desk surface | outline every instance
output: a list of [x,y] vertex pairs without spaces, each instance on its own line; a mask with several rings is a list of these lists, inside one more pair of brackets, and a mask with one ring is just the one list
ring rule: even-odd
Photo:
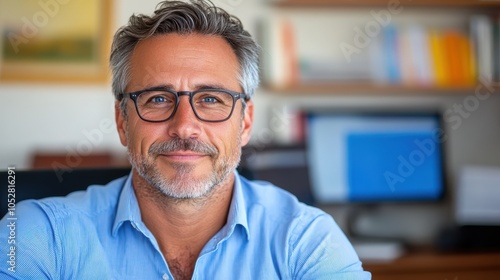
[[437,279],[444,280],[467,280],[500,279],[500,252],[486,253],[445,253],[423,252],[417,252],[415,253],[409,253],[393,261],[381,263],[371,262],[365,261],[363,266],[366,270],[371,272],[374,280],[394,280],[398,279],[413,280]]

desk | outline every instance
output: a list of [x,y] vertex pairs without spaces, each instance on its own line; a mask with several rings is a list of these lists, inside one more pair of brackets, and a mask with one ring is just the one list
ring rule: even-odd
[[424,252],[426,253],[410,253],[396,260],[385,263],[377,263],[366,261],[363,264],[364,269],[371,272],[374,280],[425,280],[429,279],[438,280],[485,280],[500,279],[500,252],[492,253],[461,253],[451,254]]

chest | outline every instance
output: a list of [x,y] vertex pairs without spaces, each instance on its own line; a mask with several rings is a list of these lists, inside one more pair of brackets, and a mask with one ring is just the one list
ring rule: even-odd
[[198,255],[187,250],[179,252],[175,255],[171,255],[166,257],[167,264],[171,273],[175,279],[184,280],[191,279],[194,271],[196,262],[198,257]]
[[77,279],[170,279],[169,274],[175,279],[251,279],[288,279],[285,260],[264,250],[259,253],[247,248],[241,248],[237,250],[231,250],[222,246],[213,251],[202,252],[197,258],[188,254],[177,258],[164,258],[160,252],[151,246],[142,246],[136,249],[134,244],[119,248],[105,248],[97,254],[78,262],[81,266],[72,276]]
[[[74,279],[166,279],[170,278],[179,279],[284,279],[290,278],[288,274],[289,267],[287,247],[281,242],[265,242],[258,238],[248,240],[242,236],[233,235],[226,240],[215,238],[209,241],[199,253],[191,253],[189,249],[177,251],[177,254],[165,254],[151,236],[145,235],[133,228],[123,227],[121,232],[115,238],[97,241],[82,242],[82,246],[75,246],[74,242],[65,246],[71,248],[78,248],[76,255],[72,255],[73,261],[67,261],[68,266],[66,271],[72,271]],[[92,254],[80,254],[87,249]],[[75,269],[75,263],[80,264],[79,269]],[[78,256],[82,257],[75,261]]]

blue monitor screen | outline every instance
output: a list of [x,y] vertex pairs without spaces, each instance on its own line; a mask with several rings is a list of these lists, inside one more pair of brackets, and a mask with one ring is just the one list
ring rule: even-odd
[[320,203],[392,201],[425,200],[438,200],[443,194],[443,169],[440,137],[440,117],[436,115],[335,114],[318,113],[308,115],[308,158],[310,179],[315,200]]

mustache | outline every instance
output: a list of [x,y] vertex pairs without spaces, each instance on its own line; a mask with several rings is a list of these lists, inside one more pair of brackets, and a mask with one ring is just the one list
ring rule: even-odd
[[213,157],[218,155],[218,151],[216,147],[207,143],[198,140],[190,139],[185,139],[175,138],[169,141],[161,142],[157,142],[152,144],[148,151],[150,156],[154,156],[171,152],[182,151],[191,151],[204,154],[209,155]]

